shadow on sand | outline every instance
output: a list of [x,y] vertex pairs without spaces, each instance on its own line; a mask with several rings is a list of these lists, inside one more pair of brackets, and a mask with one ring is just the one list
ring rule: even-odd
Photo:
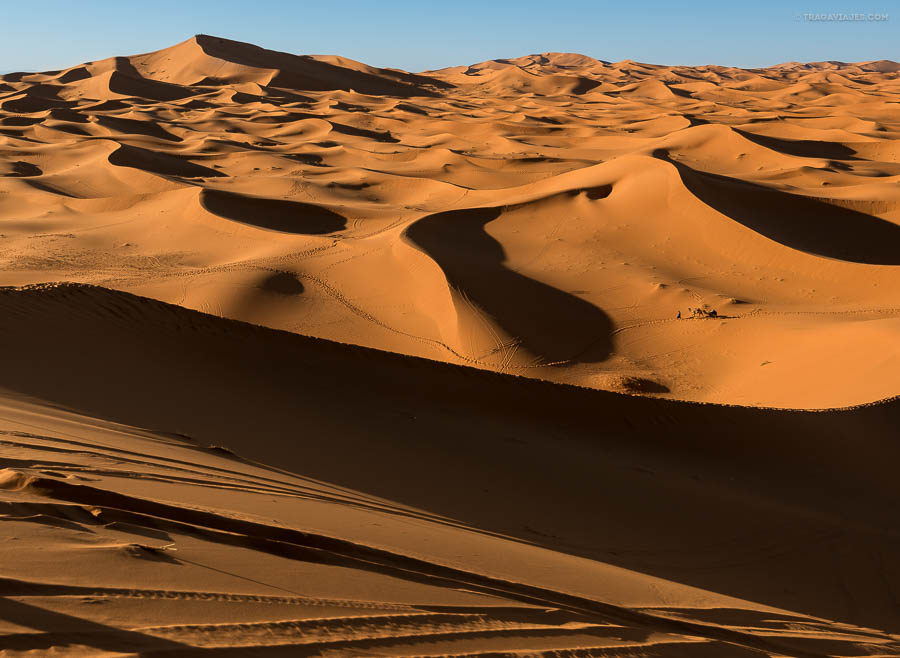
[[563,361],[598,362],[608,359],[612,350],[612,321],[603,310],[575,296],[511,270],[505,265],[506,255],[502,245],[487,233],[484,226],[502,216],[502,208],[478,208],[444,212],[428,216],[416,222],[407,229],[405,236],[437,262],[451,284],[487,313],[509,334],[518,338],[522,347],[549,363]]
[[690,192],[708,206],[768,238],[790,248],[820,256],[863,264],[880,265],[900,265],[900,226],[874,216],[832,204],[813,198],[789,193],[726,176],[697,171],[670,158],[666,151],[660,150],[653,154],[676,167],[683,182]]

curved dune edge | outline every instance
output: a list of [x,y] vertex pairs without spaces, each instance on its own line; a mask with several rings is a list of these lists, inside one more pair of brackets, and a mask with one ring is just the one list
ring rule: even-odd
[[0,629],[6,647],[36,650],[62,645],[82,650],[184,652],[203,647],[270,647],[422,653],[426,645],[451,654],[492,651],[600,651],[620,647],[672,655],[788,654],[896,651],[899,626],[890,598],[900,576],[865,556],[875,551],[887,565],[897,558],[893,509],[900,503],[896,471],[899,401],[815,413],[680,402],[590,390],[371,350],[259,327],[96,286],[50,284],[0,290],[0,355],[4,364],[0,411],[0,507],[16,561],[1,555],[0,587],[5,618],[30,630]]

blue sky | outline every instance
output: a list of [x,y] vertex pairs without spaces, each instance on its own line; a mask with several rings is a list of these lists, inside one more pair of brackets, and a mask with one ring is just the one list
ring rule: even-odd
[[[613,62],[628,58],[651,63],[695,65],[713,63],[747,67],[766,66],[785,61],[900,59],[900,4],[897,0],[867,1],[762,0],[740,3],[699,1],[688,3],[623,0],[613,1],[517,0],[513,2],[485,0],[410,1],[406,0],[311,2],[299,0],[147,0],[42,0],[1,3],[0,71],[51,70],[109,56],[134,54],[167,47],[198,33],[212,34],[298,54],[338,54],[371,64],[416,71],[547,51],[578,52]],[[804,19],[803,14],[858,13],[867,20],[829,21]],[[868,14],[887,15],[887,20],[868,20]]]

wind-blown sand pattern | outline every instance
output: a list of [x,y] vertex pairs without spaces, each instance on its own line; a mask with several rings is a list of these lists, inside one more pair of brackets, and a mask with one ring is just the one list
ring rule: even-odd
[[370,67],[344,58],[290,55],[200,35],[166,50],[38,74],[6,74],[0,81],[0,546],[0,654],[179,655],[864,656],[900,656],[900,399],[900,65],[892,62],[789,64],[763,69],[665,67],[552,53],[416,74]]

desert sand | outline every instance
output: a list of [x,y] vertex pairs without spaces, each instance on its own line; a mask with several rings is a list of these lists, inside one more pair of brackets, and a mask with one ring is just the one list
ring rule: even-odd
[[900,656],[900,63],[788,63],[761,69],[661,66],[554,52],[419,73],[377,68],[337,56],[297,56],[203,35],[158,52],[91,62],[58,71],[0,75],[0,654],[342,656]]

